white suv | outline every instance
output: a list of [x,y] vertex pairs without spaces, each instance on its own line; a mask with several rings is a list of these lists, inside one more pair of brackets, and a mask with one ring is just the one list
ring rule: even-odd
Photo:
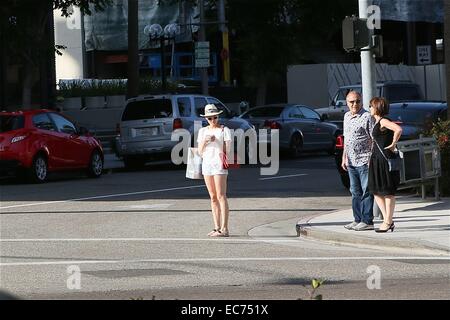
[[172,131],[183,127],[191,132],[191,140],[194,136],[194,121],[201,121],[206,126],[206,120],[199,115],[204,113],[205,104],[215,104],[219,109],[224,111],[219,118],[220,123],[232,129],[241,129],[245,131],[253,127],[246,120],[239,118],[227,107],[220,101],[214,97],[194,94],[167,94],[169,95],[142,96],[128,100],[122,114],[119,126],[121,135],[118,137],[117,154],[122,157],[126,167],[140,167],[150,160],[170,158],[170,153],[172,149],[178,142],[171,140]]

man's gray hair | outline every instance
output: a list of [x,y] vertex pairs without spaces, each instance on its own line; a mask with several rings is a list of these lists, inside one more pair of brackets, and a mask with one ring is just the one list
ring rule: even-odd
[[355,90],[351,90],[347,93],[346,97],[352,93],[356,94],[357,96],[361,98],[361,93]]

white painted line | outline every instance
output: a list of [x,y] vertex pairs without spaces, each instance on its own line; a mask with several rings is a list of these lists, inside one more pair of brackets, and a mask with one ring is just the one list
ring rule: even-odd
[[71,238],[63,239],[59,238],[37,239],[0,239],[0,243],[34,242],[118,242],[122,241],[129,242],[172,242],[170,241],[179,242],[202,242],[206,241],[219,242],[221,241],[226,242],[289,242],[299,243],[298,239],[274,238],[257,238],[247,239],[249,238],[242,239],[236,238],[238,239],[221,237],[213,238],[215,237],[211,238]]
[[272,257],[274,258],[266,257],[240,258],[229,258],[231,257],[222,258],[218,257],[214,258],[198,258],[164,259],[148,259],[126,260],[78,260],[56,261],[34,262],[10,262],[0,263],[0,267],[17,266],[34,266],[57,265],[70,265],[93,264],[119,264],[142,263],[175,263],[198,262],[248,262],[255,261],[253,262],[264,261],[336,261],[345,260],[349,261],[356,260],[450,260],[450,257],[435,256],[427,257],[420,256],[414,257],[408,256],[404,257],[400,256],[386,256],[384,257]]
[[265,180],[278,179],[294,177],[305,176],[309,174],[295,174],[297,175],[292,175],[280,176],[264,178],[260,178],[259,180]]
[[202,185],[198,186],[181,187],[164,189],[135,192],[127,193],[114,194],[108,195],[79,198],[55,201],[41,202],[28,204],[14,205],[10,206],[0,207],[0,210],[5,209],[34,206],[49,204],[64,203],[74,201],[79,201],[99,199],[116,197],[143,194],[163,192],[179,190],[199,188],[203,188],[207,185]]

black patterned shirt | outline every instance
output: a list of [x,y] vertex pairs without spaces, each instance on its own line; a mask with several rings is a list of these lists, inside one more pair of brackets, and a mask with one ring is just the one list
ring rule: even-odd
[[343,126],[344,132],[344,138],[345,148],[349,165],[355,167],[366,165],[369,163],[372,147],[372,142],[371,133],[374,125],[371,115],[363,108],[361,108],[360,112],[354,115],[349,111],[345,114]]

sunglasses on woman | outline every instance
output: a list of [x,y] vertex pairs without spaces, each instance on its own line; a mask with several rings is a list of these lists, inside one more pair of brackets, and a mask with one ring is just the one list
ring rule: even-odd
[[211,120],[209,121],[214,120],[218,118],[218,116],[214,116],[212,117],[207,117],[207,120]]

